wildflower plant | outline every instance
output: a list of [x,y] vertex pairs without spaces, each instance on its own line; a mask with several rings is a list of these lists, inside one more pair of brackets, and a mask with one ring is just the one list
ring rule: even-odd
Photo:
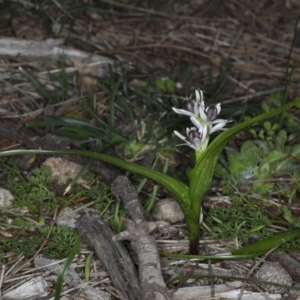
[[[178,202],[184,214],[186,223],[190,233],[190,254],[198,254],[198,250],[200,227],[202,202],[206,193],[210,187],[217,161],[223,149],[229,140],[235,135],[247,127],[256,123],[284,112],[288,109],[299,104],[299,98],[292,102],[274,110],[270,111],[225,130],[225,125],[230,121],[221,119],[216,119],[221,109],[221,105],[205,107],[202,91],[195,91],[195,99],[187,100],[187,109],[181,109],[173,108],[174,112],[189,117],[193,125],[192,127],[186,129],[186,137],[177,131],[173,132],[184,141],[184,145],[188,146],[195,150],[196,158],[195,166],[189,174],[189,183],[188,185],[170,176],[148,168],[108,155],[100,153],[80,150],[66,150],[56,151],[34,150],[13,150],[0,152],[0,156],[6,156],[24,154],[74,154],[86,156],[104,161],[153,180],[167,188]],[[212,141],[209,145],[210,134],[220,130],[224,130]]]

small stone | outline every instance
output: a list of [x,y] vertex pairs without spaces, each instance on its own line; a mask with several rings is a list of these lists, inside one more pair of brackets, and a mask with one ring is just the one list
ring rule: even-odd
[[[264,262],[262,266],[259,269],[254,276],[254,278],[263,281],[273,282],[278,284],[290,286],[294,283],[291,277],[287,272],[279,263],[275,262]],[[288,290],[286,288],[270,285],[266,285],[257,283],[258,285],[266,291],[270,293],[284,293]]]
[[[68,161],[68,160],[57,157],[49,157],[43,164],[43,165],[48,166],[51,170],[51,175],[57,185],[62,186],[64,186],[69,179],[71,179],[75,178],[82,168],[82,166],[76,163]],[[80,178],[77,183],[82,184],[87,184],[85,183],[87,182]]]
[[3,299],[11,300],[16,299],[25,299],[23,300],[35,299],[41,297],[47,296],[47,284],[43,277],[41,276],[37,276],[23,283],[19,286],[8,292],[3,295]]
[[12,204],[13,199],[14,201],[14,197],[11,192],[5,189],[1,188],[0,189],[0,207],[5,208],[10,207]]
[[182,221],[184,219],[184,215],[179,205],[174,199],[170,198],[166,198],[156,203],[157,210],[153,215],[156,219],[168,222],[172,224]]
[[66,207],[58,217],[56,221],[56,224],[59,226],[66,226],[70,228],[76,228],[76,223],[80,216],[79,214],[72,212],[74,211],[72,208]]

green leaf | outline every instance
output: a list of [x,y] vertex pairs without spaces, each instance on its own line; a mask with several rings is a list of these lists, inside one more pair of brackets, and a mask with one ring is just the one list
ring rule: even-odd
[[258,242],[249,246],[247,246],[238,250],[232,251],[232,255],[247,255],[252,254],[250,255],[257,256],[262,255],[274,248],[276,248],[287,242],[292,240],[300,236],[300,229],[299,229],[288,232],[282,233],[277,235]]
[[72,262],[76,254],[78,253],[81,241],[80,235],[76,241],[74,246],[71,251],[64,264],[58,277],[55,290],[55,300],[59,300],[60,298],[61,293],[65,274]]
[[38,79],[30,70],[26,70],[21,67],[20,66],[20,70],[25,77],[30,81],[40,95],[49,101],[53,103],[55,101],[54,97],[50,94],[44,86]]
[[265,123],[264,121],[264,126],[266,130],[271,130],[272,126],[272,125],[270,121],[266,121]]
[[157,79],[156,80],[156,86],[159,90],[164,91],[165,91],[165,85],[164,81],[160,78],[159,78]]
[[250,229],[250,231],[251,233],[259,231],[266,226],[264,225],[260,225],[255,227]]
[[231,174],[236,174],[239,178],[248,179],[253,177],[253,169],[260,161],[263,155],[262,150],[256,145],[254,141],[246,141],[241,147],[241,152],[229,152],[227,153],[229,169]]
[[174,93],[175,89],[175,82],[173,80],[169,79],[168,78],[165,82],[165,84],[167,92],[172,93]]
[[267,163],[263,164],[260,168],[260,177],[263,178],[268,178],[270,174],[270,167],[269,163]]
[[279,146],[277,147],[284,148],[287,138],[287,134],[285,130],[282,130],[277,134],[276,139],[276,144]]

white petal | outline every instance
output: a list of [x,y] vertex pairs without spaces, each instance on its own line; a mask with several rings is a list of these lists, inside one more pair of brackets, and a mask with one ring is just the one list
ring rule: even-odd
[[225,119],[217,119],[213,121],[212,120],[211,124],[226,123],[231,122]]
[[218,103],[215,107],[217,110],[217,114],[219,114],[221,110],[221,103]]
[[172,107],[172,109],[175,113],[179,114],[188,115],[186,116],[191,116],[195,115],[193,113],[186,110],[180,109],[179,109]]
[[195,138],[193,142],[194,142],[195,146],[194,148],[196,149],[200,149],[202,147],[203,141],[198,138]]
[[211,128],[210,133],[212,133],[221,129],[226,125],[226,121],[225,123],[219,123]]
[[198,120],[196,117],[192,116],[193,117],[190,117],[191,122],[193,123],[198,130],[202,132],[203,131],[203,127],[204,127]]
[[174,131],[174,134],[178,136],[178,137],[186,142],[186,137],[181,134],[177,131]]
[[198,115],[199,113],[199,103],[200,102],[196,101],[194,107],[194,115]]
[[200,89],[200,100],[199,98],[200,102],[200,108],[201,106],[204,112],[205,109],[205,103],[203,93]]
[[187,143],[182,144],[178,144],[175,146],[188,146],[194,149],[197,149],[194,147],[195,146],[191,144],[186,142]]
[[[196,100],[197,102],[201,101],[202,97],[200,95],[198,90],[195,90]],[[201,91],[200,91],[201,93],[203,92]]]
[[188,139],[177,131],[174,131],[175,135],[176,135],[181,139],[185,141],[185,142],[184,144],[180,144],[176,146],[188,146],[194,149],[196,149],[194,145],[193,145],[188,141],[186,140]]

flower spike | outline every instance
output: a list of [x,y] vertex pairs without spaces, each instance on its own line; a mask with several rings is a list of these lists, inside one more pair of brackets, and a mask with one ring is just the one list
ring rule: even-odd
[[209,106],[205,108],[205,104],[202,90],[195,90],[195,98],[190,98],[187,102],[186,109],[182,109],[172,108],[175,113],[182,114],[190,117],[191,121],[195,127],[189,128],[186,129],[186,136],[184,136],[177,131],[173,131],[177,136],[186,143],[180,145],[186,145],[196,150],[197,155],[206,149],[209,141],[210,134],[219,130],[225,130],[224,126],[229,122],[229,120],[217,119],[217,117],[221,110],[221,104],[219,103],[214,106]]
[[204,150],[206,147],[208,142],[207,135],[207,127],[200,124],[201,127],[199,128],[194,127],[186,129],[186,137],[181,134],[177,131],[173,131],[178,137],[184,141],[185,141],[185,144],[179,144],[182,145],[186,145],[196,150]]

